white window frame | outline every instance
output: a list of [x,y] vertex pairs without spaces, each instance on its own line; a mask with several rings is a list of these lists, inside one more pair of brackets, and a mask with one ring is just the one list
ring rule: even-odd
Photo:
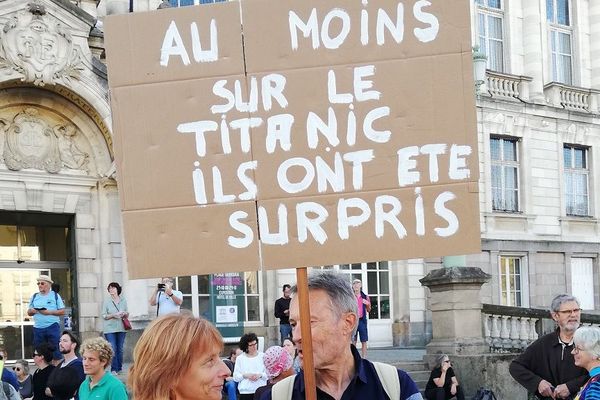
[[[478,32],[478,39],[481,51],[487,54],[487,69],[498,72],[505,72],[506,68],[506,58],[505,54],[506,40],[506,35],[504,23],[504,0],[500,0],[500,8],[489,6],[489,0],[475,0],[477,11],[477,19],[476,23]],[[489,18],[500,18],[502,28],[501,30],[502,36],[501,40],[489,37]],[[492,60],[489,53],[490,45],[490,41],[500,42],[502,50],[501,55],[500,65],[491,65]],[[481,15],[484,19],[484,32],[481,32],[480,24],[479,21]]]
[[[386,261],[380,261],[376,262],[371,262],[347,264],[331,265],[320,267],[318,269],[332,269],[350,276],[349,280],[361,279],[363,291],[370,297],[372,304],[380,304],[379,299],[387,297],[389,304],[389,318],[381,318],[381,307],[377,307],[377,317],[372,317],[369,313],[369,319],[375,321],[387,321],[392,319],[393,315],[393,304],[391,291],[392,287],[390,262]],[[388,274],[388,293],[381,293],[380,280],[380,274]],[[377,288],[368,287],[368,274],[377,273]],[[371,264],[375,264],[375,268],[368,268]],[[388,267],[385,269],[384,265]]]
[[[595,261],[594,257],[584,257],[578,256],[576,257],[571,257],[570,267],[571,271],[571,293],[580,300],[580,305],[583,310],[595,310],[595,284],[594,279],[595,271]],[[586,298],[583,294],[578,292],[573,281],[574,275],[574,268],[577,263],[584,260],[588,261],[590,265],[585,266],[591,268],[591,279],[588,281],[582,281],[583,286],[587,286],[586,289],[591,289],[591,298]]]
[[[529,291],[528,268],[528,260],[526,255],[507,253],[498,255],[498,268],[499,284],[498,288],[499,300],[499,304],[509,306],[526,308],[529,307]],[[519,279],[520,283],[520,295],[521,305],[511,304],[512,296],[516,290],[511,287],[510,279],[510,275],[503,273],[502,268],[503,259],[510,260],[518,260],[520,269]],[[504,301],[503,292],[503,281],[506,285],[507,290],[506,301]]]
[[[573,51],[574,47],[573,32],[573,16],[572,12],[571,1],[567,0],[567,5],[569,12],[569,25],[565,25],[558,22],[558,13],[557,0],[550,0],[554,3],[552,20],[548,20],[547,15],[546,18],[548,25],[548,44],[550,52],[550,57],[552,76],[553,81],[569,85],[574,85],[574,56]],[[570,53],[562,53],[552,46],[553,40],[557,47],[558,46],[560,34],[568,35],[570,46]],[[568,67],[570,71],[565,71],[559,70],[560,60],[562,56],[568,56],[569,60]],[[570,74],[570,79],[566,77],[560,77],[567,72]]]
[[[563,144],[563,153],[564,155],[564,150],[568,148],[572,154],[571,157],[571,165],[566,167],[564,157],[563,155],[563,161],[564,173],[563,177],[564,181],[565,199],[565,213],[569,216],[581,216],[585,217],[590,216],[590,178],[589,155],[590,152],[588,147],[572,145],[570,144]],[[569,210],[570,206],[567,201],[567,194],[570,190],[571,195],[574,196],[574,188],[567,188],[567,174],[578,175],[583,175],[586,179],[586,211],[582,214],[572,212],[574,207]],[[580,167],[574,167],[575,158],[574,156],[575,150],[580,150],[584,152],[585,167]]]
[[[520,165],[520,138],[508,137],[491,136],[490,139],[490,149],[489,147],[491,164],[490,169],[490,185],[492,196],[492,210],[495,212],[511,212],[516,213],[520,212],[521,207],[520,190],[521,182],[520,176],[521,172]],[[500,195],[502,204],[506,204],[505,192],[506,190],[506,182],[505,167],[509,167],[516,168],[516,209],[498,208],[494,208],[494,188],[493,184],[494,180],[493,175],[493,170],[492,166],[500,166],[501,182]],[[506,160],[504,154],[504,142],[506,141],[515,142],[515,150],[516,160]],[[494,140],[500,140],[500,160],[493,160],[491,154],[491,142]]]

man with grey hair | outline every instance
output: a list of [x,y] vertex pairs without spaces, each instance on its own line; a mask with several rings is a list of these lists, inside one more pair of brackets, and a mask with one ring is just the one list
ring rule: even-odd
[[540,338],[533,343],[518,357],[512,362],[509,369],[511,376],[531,393],[535,393],[537,399],[573,399],[581,387],[589,377],[586,369],[575,366],[572,351],[574,347],[573,336],[580,324],[580,307],[579,302],[575,297],[565,294],[561,294],[552,299],[550,315],[557,325],[556,330]]
[[[423,400],[415,383],[405,372],[387,364],[375,364],[361,357],[357,349],[352,343],[352,337],[358,323],[357,302],[349,280],[343,275],[330,271],[314,273],[309,276],[308,281],[312,342],[317,394],[317,399],[333,398],[350,400],[366,399]],[[283,399],[299,400],[305,398],[304,376],[302,372],[279,382],[261,396],[260,400]],[[293,295],[289,311],[293,340],[297,346],[299,357],[303,359],[301,324],[298,297]],[[294,287],[291,292],[296,293],[298,288]]]

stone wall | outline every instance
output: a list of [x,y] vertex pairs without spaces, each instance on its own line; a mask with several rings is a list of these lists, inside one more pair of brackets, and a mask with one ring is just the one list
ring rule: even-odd
[[463,387],[467,399],[471,398],[476,392],[478,388],[483,387],[490,389],[496,394],[497,400],[527,400],[527,391],[515,381],[509,374],[509,366],[511,361],[516,358],[517,354],[482,354],[473,356],[459,356],[461,355],[450,356],[459,382]]

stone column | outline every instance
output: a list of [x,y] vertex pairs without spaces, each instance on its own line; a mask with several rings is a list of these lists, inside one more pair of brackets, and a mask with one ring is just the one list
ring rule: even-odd
[[480,291],[482,285],[492,277],[476,267],[465,267],[449,266],[431,272],[419,281],[430,290],[430,309],[432,313],[432,340],[426,347],[428,354],[434,354],[439,352],[456,355],[475,355],[489,352],[489,346],[485,343],[482,326]]
[[[591,71],[591,88],[593,89],[600,90],[600,2],[596,1],[591,1],[589,4],[590,39],[590,49]],[[598,104],[600,101],[600,94],[592,92],[590,95],[591,97],[590,111],[594,112],[598,112]]]
[[[535,103],[545,103],[545,98],[543,90],[544,84],[543,61],[544,60],[542,43],[541,26],[543,20],[543,16],[540,12],[540,0],[530,0],[522,2],[523,6],[523,33],[524,67],[524,75],[534,78],[529,84],[529,96],[531,101]],[[549,82],[551,79],[545,79]]]

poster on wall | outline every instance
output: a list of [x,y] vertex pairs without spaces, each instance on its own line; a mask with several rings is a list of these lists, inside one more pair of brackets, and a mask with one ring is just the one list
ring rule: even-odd
[[245,294],[244,287],[246,283],[244,277],[243,273],[224,273],[210,275],[209,283],[210,287],[210,303],[211,313],[213,317],[211,320],[221,333],[223,337],[230,337],[234,338],[242,336],[243,332],[243,325],[245,318]]
[[130,278],[160,277],[167,263],[174,275],[189,275],[478,253],[480,244],[477,143],[469,7],[464,1],[382,0],[363,2],[270,0],[237,1],[107,17],[105,29],[116,160]]

